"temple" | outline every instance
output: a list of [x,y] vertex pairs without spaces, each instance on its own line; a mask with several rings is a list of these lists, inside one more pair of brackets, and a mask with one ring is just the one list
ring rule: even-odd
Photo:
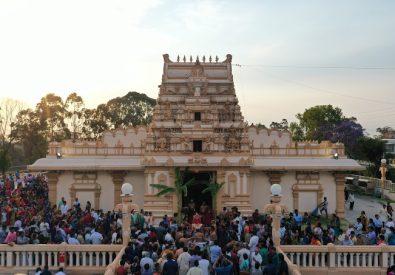
[[289,209],[311,212],[326,196],[328,200],[328,212],[344,217],[344,193],[345,177],[348,172],[363,169],[356,161],[345,157],[343,144],[324,141],[320,143],[314,141],[294,142],[290,132],[272,129],[260,128],[249,125],[244,121],[235,91],[232,72],[232,57],[229,53],[222,62],[215,58],[178,58],[173,62],[165,53],[162,79],[152,121],[148,126],[138,126],[126,129],[117,129],[105,132],[100,140],[92,141],[77,141],[65,140],[59,143],[51,143],[47,157],[38,160],[28,168],[32,171],[47,171],[49,182],[49,194],[51,202],[55,203],[63,196],[69,204],[77,197],[83,206],[89,200],[95,209],[112,210],[120,201],[120,191],[122,183],[129,182],[133,184],[135,194],[133,201],[158,217],[165,215],[172,216],[176,209],[176,195],[160,197],[156,196],[157,190],[150,184],[159,183],[173,186],[175,178],[175,167],[188,168],[187,178],[196,178],[196,183],[182,202],[185,206],[192,198],[198,205],[204,202],[211,203],[210,196],[200,193],[205,186],[203,182],[213,178],[218,182],[226,183],[217,195],[217,208],[236,206],[243,214],[249,214],[255,209],[261,210],[270,200],[270,188],[273,183],[282,185],[283,201]]

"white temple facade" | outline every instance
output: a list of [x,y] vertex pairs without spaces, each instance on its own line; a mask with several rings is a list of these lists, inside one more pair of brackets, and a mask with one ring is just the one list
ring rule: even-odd
[[[174,184],[174,167],[187,168],[191,176],[203,179],[214,176],[217,182],[226,182],[217,196],[217,208],[236,206],[245,215],[256,209],[262,210],[264,205],[270,203],[270,185],[277,182],[282,186],[283,202],[290,209],[311,212],[327,196],[329,204],[329,212],[344,216],[344,192],[345,176],[351,171],[364,169],[355,160],[345,158],[343,144],[336,144],[326,141],[319,143],[313,141],[293,142],[291,132],[248,126],[242,115],[235,91],[232,72],[232,56],[228,54],[224,62],[208,58],[171,61],[165,53],[162,80],[152,122],[147,126],[107,131],[98,141],[74,141],[68,140],[58,143],[51,143],[47,157],[38,160],[28,168],[33,171],[48,171],[50,201],[55,204],[63,196],[69,204],[78,196],[82,206],[89,200],[95,209],[112,210],[116,204],[120,202],[120,189],[124,182],[132,182],[134,189],[134,201],[147,211],[151,211],[158,217],[168,213],[171,217],[176,210],[176,195],[156,197],[158,190],[152,187],[152,183]],[[198,181],[188,198],[201,202],[201,188]],[[57,158],[56,153],[61,153],[62,158]],[[336,152],[339,158],[333,157]]]

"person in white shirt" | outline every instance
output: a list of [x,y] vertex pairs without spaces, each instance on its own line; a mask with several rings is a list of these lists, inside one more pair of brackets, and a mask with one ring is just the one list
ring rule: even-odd
[[64,272],[62,267],[58,268],[60,269],[54,274],[57,275],[66,275]]
[[208,261],[208,257],[207,253],[203,253],[202,255],[202,259],[200,260],[199,261],[199,269],[200,267],[202,271],[202,275],[209,275],[210,271],[209,273],[210,262]]
[[146,270],[144,268],[145,264],[149,264],[149,270],[146,271],[149,272],[147,271],[153,272],[154,270],[154,264],[153,260],[149,257],[149,252],[146,251],[142,253],[143,258],[140,261],[141,274],[142,273]]
[[66,201],[64,201],[64,204],[60,206],[60,210],[63,215],[67,214],[67,213],[69,209],[69,207],[66,203]]
[[239,251],[238,249],[237,255],[239,259],[239,263],[240,263],[244,260],[243,255],[246,254],[247,254],[249,258],[250,253],[250,249],[249,251],[243,243],[242,245],[242,247]]
[[92,244],[102,244],[103,237],[102,234],[93,230],[93,233],[91,235],[91,240]]
[[251,254],[252,253],[254,253],[257,246],[259,242],[259,239],[257,235],[256,234],[256,230],[254,230],[253,235],[250,239],[249,246]]
[[74,234],[70,234],[72,235],[69,235],[68,240],[68,244],[73,245],[78,245],[81,243],[76,239]]
[[183,249],[184,252],[179,255],[177,259],[177,263],[179,267],[179,275],[186,275],[188,271],[189,267],[189,261],[191,257],[192,256],[188,253],[188,249],[189,248],[185,247]]
[[48,231],[50,228],[48,223],[44,221],[41,221],[40,225],[39,226],[40,233],[46,238],[50,237],[49,236],[49,232]]
[[259,263],[260,266],[262,262],[262,257],[260,253],[259,252],[259,247],[256,247],[255,251],[252,255],[251,253],[251,265],[249,265],[253,268],[254,268],[256,263]]
[[170,242],[173,243],[174,241],[174,240],[170,232],[170,229],[169,229],[164,238],[164,239],[166,242]]
[[187,275],[203,275],[202,270],[202,269],[197,266],[199,266],[199,262],[200,261],[196,260],[195,259],[194,266],[189,269],[187,273]]

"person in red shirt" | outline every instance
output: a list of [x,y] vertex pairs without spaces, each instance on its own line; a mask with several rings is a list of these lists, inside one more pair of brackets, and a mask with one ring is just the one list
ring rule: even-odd
[[125,266],[125,260],[122,259],[120,262],[120,266],[116,269],[116,275],[127,275],[128,273],[128,271]]

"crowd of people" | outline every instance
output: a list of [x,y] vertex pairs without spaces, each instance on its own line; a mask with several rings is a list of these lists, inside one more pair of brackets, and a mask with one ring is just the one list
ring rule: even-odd
[[[236,274],[288,274],[288,268],[283,255],[276,252],[272,238],[272,216],[255,210],[250,217],[243,216],[236,207],[230,209],[224,208],[215,216],[210,206],[204,203],[197,207],[191,200],[184,212],[183,224],[177,224],[174,218],[164,216],[159,222],[154,220],[152,213],[141,211],[131,213],[131,239],[124,255],[117,273],[147,275],[155,274],[174,275],[208,275],[215,271],[217,275]],[[122,214],[118,212],[94,209],[89,201],[82,207],[77,197],[73,202],[68,202],[63,198],[55,205],[50,205],[48,198],[48,187],[45,175],[21,175],[17,173],[3,177],[0,183],[0,208],[1,216],[0,243],[12,245],[28,244],[66,243],[75,245],[84,244],[122,244]],[[374,217],[368,217],[363,210],[354,223],[342,228],[340,218],[333,214],[328,217],[328,203],[325,199],[316,212],[302,214],[296,209],[290,213],[284,213],[280,225],[280,242],[284,245],[324,245],[331,243],[342,245],[395,245],[395,224],[392,218],[393,210],[390,204],[384,204]],[[354,206],[353,196],[351,196],[350,209]]]

